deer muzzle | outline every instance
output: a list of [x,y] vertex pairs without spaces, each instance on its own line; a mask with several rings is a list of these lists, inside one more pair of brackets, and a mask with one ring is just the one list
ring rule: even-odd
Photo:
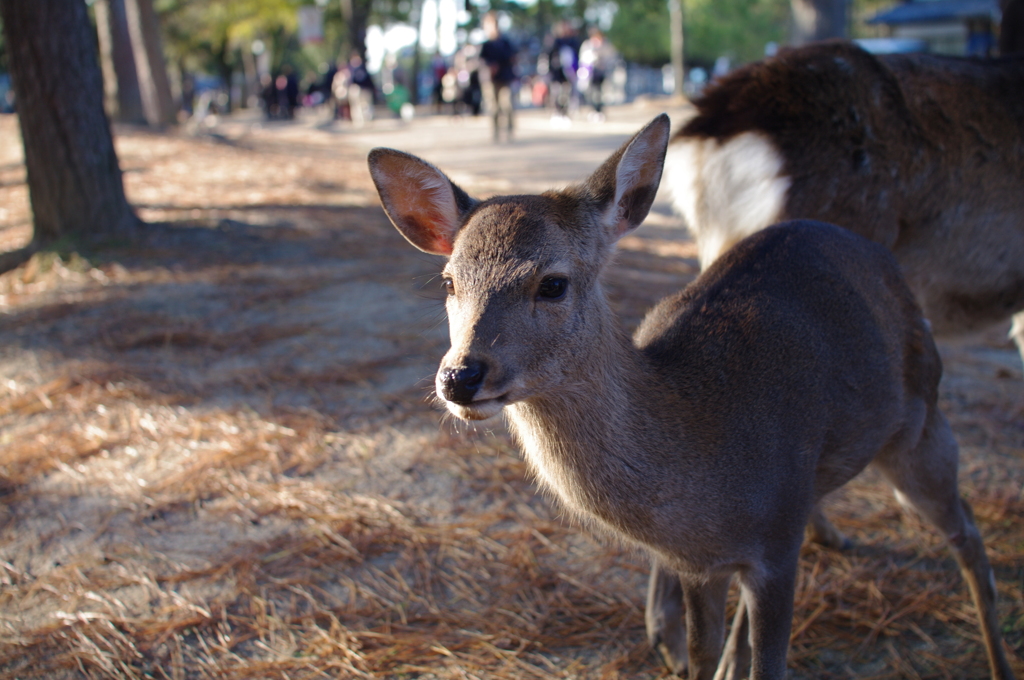
[[437,386],[439,394],[447,401],[462,406],[471,405],[487,373],[487,365],[480,361],[469,361],[464,366],[444,368],[439,372],[437,379]]

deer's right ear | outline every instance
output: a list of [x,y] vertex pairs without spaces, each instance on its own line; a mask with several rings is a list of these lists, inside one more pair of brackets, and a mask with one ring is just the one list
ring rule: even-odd
[[477,203],[434,166],[410,154],[387,148],[375,148],[370,153],[368,159],[370,173],[377,189],[385,211],[392,222],[411,244],[425,252],[446,256],[451,254],[455,238],[465,215]]
[[604,221],[613,242],[641,224],[649,213],[660,183],[670,132],[670,119],[663,113],[656,117],[609,158],[587,181],[585,185],[604,210]]

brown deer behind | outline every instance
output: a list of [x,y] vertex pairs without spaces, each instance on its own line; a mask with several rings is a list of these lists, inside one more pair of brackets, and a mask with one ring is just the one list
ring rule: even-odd
[[927,327],[891,256],[882,247],[834,226],[803,221],[776,226],[741,242],[687,289],[658,303],[630,341],[610,309],[600,282],[618,240],[644,221],[658,187],[670,129],[664,114],[640,131],[582,184],[536,196],[506,196],[475,202],[432,165],[402,152],[376,148],[369,156],[370,170],[390,219],[415,247],[449,257],[444,270],[451,343],[436,376],[436,391],[456,417],[478,421],[504,412],[538,480],[578,517],[650,552],[658,562],[678,573],[687,608],[691,677],[711,678],[719,664],[725,640],[725,600],[731,577],[739,574],[745,619],[733,631],[749,631],[752,679],[784,678],[798,557],[804,526],[819,499],[874,462],[906,501],[937,525],[954,549],[974,597],[994,672],[1004,679],[1012,676],[1000,646],[993,577],[979,533],[957,490],[958,449],[935,398],[942,367]]
[[[736,242],[759,229],[785,219],[812,219],[836,223],[892,250],[936,334],[956,333],[985,327],[1024,310],[1024,57],[982,60],[924,55],[872,55],[847,42],[829,42],[792,50],[733,72],[695,102],[697,112],[671,140],[666,165],[666,178],[676,206],[697,240],[704,268]],[[1024,316],[1018,316],[1012,333],[1024,352]]]

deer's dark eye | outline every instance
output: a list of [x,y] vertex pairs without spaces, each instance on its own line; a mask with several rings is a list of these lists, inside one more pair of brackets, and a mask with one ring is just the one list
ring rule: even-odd
[[453,280],[447,277],[442,280],[442,284],[445,291],[448,296],[453,296],[455,293],[455,289]]
[[568,285],[568,280],[563,277],[552,276],[542,280],[538,288],[537,297],[544,300],[556,300],[560,299],[565,295]]

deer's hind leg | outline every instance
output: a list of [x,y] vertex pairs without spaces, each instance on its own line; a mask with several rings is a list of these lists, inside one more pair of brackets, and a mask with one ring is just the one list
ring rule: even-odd
[[725,638],[726,616],[726,604],[732,573],[713,575],[705,581],[689,583],[683,580],[683,598],[686,609],[687,645],[689,661],[689,672],[687,677],[693,680],[712,680],[720,661]]
[[897,498],[902,504],[912,507],[940,530],[952,548],[968,585],[979,615],[986,650],[994,678],[1006,680],[1014,677],[1002,648],[996,605],[996,585],[980,533],[976,527],[970,505],[960,497],[957,483],[958,447],[948,423],[940,411],[933,405],[927,415],[921,439],[914,449],[882,452],[875,462],[889,482],[895,487]]
[[805,534],[808,541],[819,544],[825,547],[837,550],[843,550],[851,547],[851,541],[842,534],[831,522],[826,516],[820,506],[816,505],[813,509],[807,525]]
[[1009,336],[1016,344],[1021,355],[1022,361],[1024,361],[1024,311],[1016,313],[1012,317],[1012,324]]
[[673,570],[659,563],[655,559],[651,569],[645,613],[646,630],[651,647],[656,651],[667,668],[676,675],[684,675],[688,666],[688,657],[686,644],[685,611],[683,600],[683,588],[678,574]]

